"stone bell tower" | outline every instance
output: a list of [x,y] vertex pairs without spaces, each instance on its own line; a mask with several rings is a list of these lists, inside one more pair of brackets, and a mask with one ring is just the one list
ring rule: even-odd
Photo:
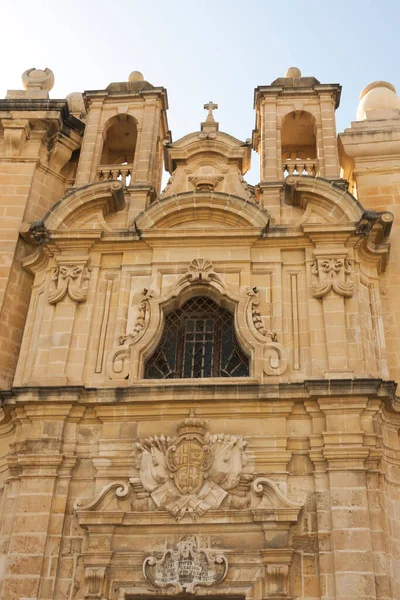
[[332,180],[339,179],[339,165],[336,136],[335,111],[339,105],[341,90],[340,84],[321,84],[315,77],[303,77],[299,69],[293,67],[288,69],[284,77],[277,78],[270,85],[257,87],[255,91],[254,104],[256,112],[256,125],[253,134],[253,148],[260,154],[260,180],[259,189],[262,204],[267,207],[274,219],[279,220],[280,191],[285,177],[292,174],[317,176]]
[[129,81],[112,83],[104,90],[85,91],[84,98],[89,111],[75,183],[75,187],[81,187],[98,181],[119,180],[127,187],[127,199],[130,207],[129,216],[133,217],[147,206],[159,194],[162,175],[162,151],[163,141],[169,138],[166,113],[168,107],[166,90],[162,87],[155,87],[145,80],[140,72],[134,71],[129,75]]
[[391,377],[398,381],[400,377],[400,311],[398,297],[400,253],[399,226],[400,206],[400,99],[391,83],[384,81],[377,81],[369,84],[362,90],[356,116],[356,121],[339,136],[339,153],[344,176],[349,182],[349,188],[363,206],[368,210],[371,228],[378,217],[383,221],[386,230],[390,231],[392,227],[390,261],[381,286],[384,291],[386,309],[385,320],[390,344],[388,344],[388,364]]

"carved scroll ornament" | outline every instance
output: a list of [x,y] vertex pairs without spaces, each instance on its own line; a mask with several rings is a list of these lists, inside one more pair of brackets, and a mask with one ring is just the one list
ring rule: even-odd
[[249,287],[245,289],[248,299],[247,310],[248,322],[250,329],[253,333],[254,337],[263,344],[264,372],[267,375],[280,375],[284,373],[287,367],[287,359],[285,351],[282,345],[278,343],[278,336],[277,332],[265,328],[264,321],[258,307],[260,303],[259,293],[256,287]]
[[132,342],[145,331],[149,318],[150,309],[150,305],[149,301],[153,298],[154,292],[145,288],[143,291],[142,298],[139,303],[139,308],[138,313],[134,327],[133,331],[119,338],[119,345],[124,345],[127,341]]
[[[236,333],[241,344],[248,352],[252,348],[263,361],[258,362],[266,375],[282,375],[287,367],[286,353],[282,345],[278,343],[277,333],[266,329],[261,315],[258,308],[259,300],[257,288],[247,288],[239,293],[233,292],[219,273],[215,272],[212,262],[204,258],[196,258],[189,263],[187,272],[182,275],[165,296],[157,298],[153,291],[144,289],[139,305],[138,314],[133,331],[119,337],[117,346],[110,351],[107,367],[107,373],[111,379],[120,379],[129,378],[132,361],[139,365],[138,357],[143,350],[145,346],[154,342],[148,333],[160,332],[163,311],[161,307],[166,305],[193,284],[208,286],[221,297],[225,297],[238,306],[235,315]],[[138,372],[133,379],[140,378]],[[254,373],[256,377],[261,375]]]
[[228,568],[227,558],[222,554],[208,548],[201,548],[195,536],[186,535],[176,545],[176,550],[167,549],[159,559],[154,555],[146,557],[143,563],[143,576],[156,587],[161,588],[174,587],[176,595],[183,592],[194,594],[197,587],[209,587],[219,584],[225,579]]
[[353,269],[351,261],[346,257],[340,256],[338,257],[323,257],[315,258],[311,266],[311,273],[314,279],[312,289],[314,298],[322,298],[328,294],[331,290],[339,295],[347,298],[352,296],[354,289],[354,283],[352,278],[353,274]]
[[48,300],[50,304],[58,304],[67,294],[75,303],[80,303],[87,300],[91,270],[90,266],[86,263],[66,263],[60,264],[53,269],[52,278],[48,296]]
[[260,335],[274,342],[278,341],[277,333],[273,331],[265,329],[263,319],[260,312],[258,307],[260,302],[259,295],[258,291],[256,287],[250,287],[246,289],[246,293],[250,300],[249,305],[250,303],[251,319],[254,327]]

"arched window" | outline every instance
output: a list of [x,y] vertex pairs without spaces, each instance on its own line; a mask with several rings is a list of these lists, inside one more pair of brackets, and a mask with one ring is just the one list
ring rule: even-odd
[[235,334],[233,316],[229,311],[221,307],[209,298],[203,297],[193,297],[179,308],[166,316],[164,330],[160,343],[152,355],[147,359],[145,369],[145,378],[158,379],[224,377],[244,377],[249,376],[249,359],[241,349]]
[[119,115],[109,127],[106,131],[102,152],[101,161],[100,165],[127,164],[131,166],[133,162],[137,136],[137,129],[135,119],[129,115]]
[[317,175],[318,170],[315,120],[312,114],[305,111],[294,111],[284,116],[281,132],[281,141],[282,163],[283,171],[290,174],[294,172],[301,174]]

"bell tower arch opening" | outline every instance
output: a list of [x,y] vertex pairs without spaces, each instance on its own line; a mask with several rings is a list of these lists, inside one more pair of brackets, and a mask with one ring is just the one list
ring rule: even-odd
[[126,114],[113,117],[106,123],[103,134],[103,144],[100,162],[100,180],[112,179],[121,180],[125,187],[130,184],[135,153],[137,142],[137,122],[131,115]]
[[133,164],[134,157],[137,139],[137,128],[136,121],[131,115],[119,115],[110,119],[104,130],[104,139],[101,157],[101,165]]
[[288,174],[303,174],[317,175],[317,146],[315,118],[311,113],[301,110],[295,110],[285,115],[283,119],[281,133],[281,144],[282,166],[284,171]]

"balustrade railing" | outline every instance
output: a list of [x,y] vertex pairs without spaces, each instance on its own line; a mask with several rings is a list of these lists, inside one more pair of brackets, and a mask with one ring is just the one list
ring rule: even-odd
[[106,165],[100,166],[97,170],[97,181],[110,181],[112,180],[121,181],[124,187],[130,186],[132,167],[128,165]]
[[314,176],[318,175],[318,159],[287,159],[282,161],[282,169],[284,177],[295,174],[296,175],[305,175]]

